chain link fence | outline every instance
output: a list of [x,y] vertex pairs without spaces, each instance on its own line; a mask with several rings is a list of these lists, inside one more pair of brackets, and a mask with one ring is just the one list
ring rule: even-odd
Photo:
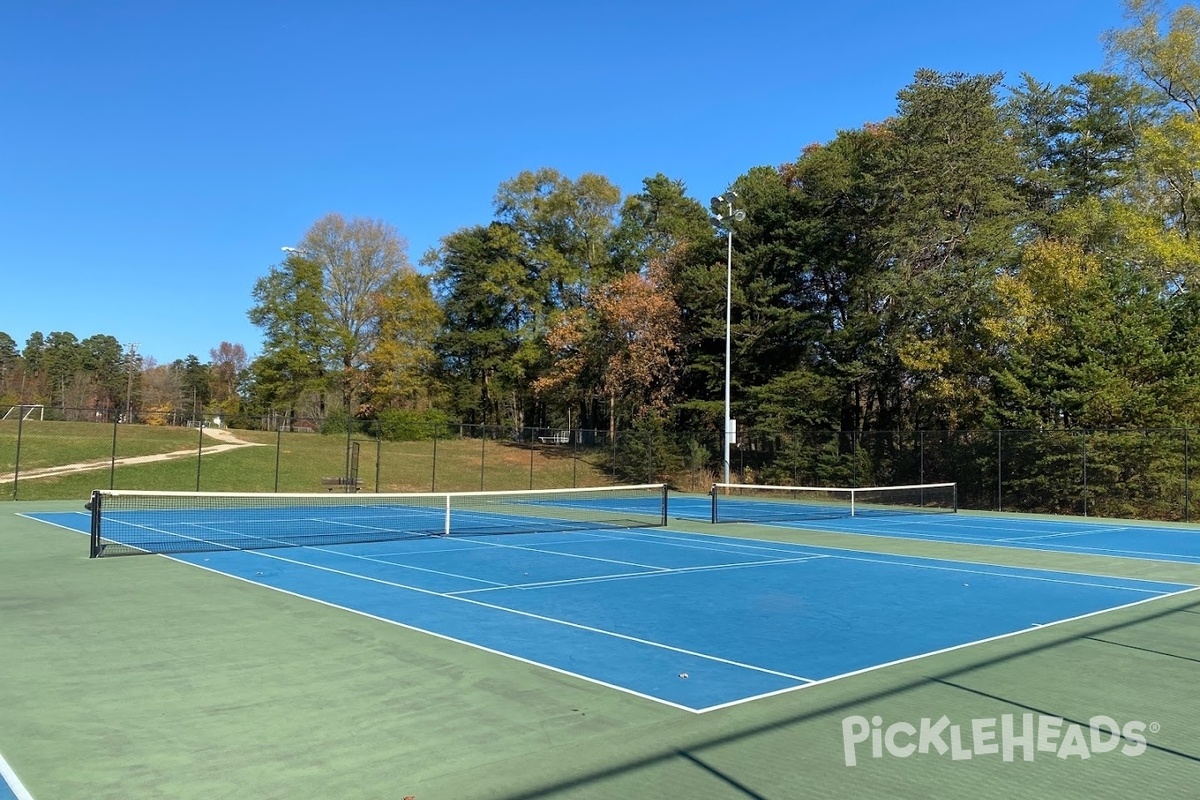
[[[704,492],[724,474],[720,432],[677,432],[655,427],[611,433],[605,430],[462,425],[443,422],[358,420],[345,415],[233,417],[196,413],[133,414],[129,421],[120,410],[27,407],[7,407],[0,422],[0,499],[64,499],[84,497],[94,488],[282,492],[340,491],[405,492],[528,489],[666,482],[681,491]],[[873,486],[957,482],[960,508],[1191,522],[1191,463],[1195,429],[1154,430],[741,431],[729,457],[732,482],[819,486]]]

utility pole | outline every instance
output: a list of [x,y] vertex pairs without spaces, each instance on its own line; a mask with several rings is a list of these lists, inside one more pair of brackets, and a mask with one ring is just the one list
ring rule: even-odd
[[132,424],[132,419],[131,413],[132,407],[132,389],[134,368],[138,343],[130,343],[127,359],[127,390],[125,418],[126,424]]

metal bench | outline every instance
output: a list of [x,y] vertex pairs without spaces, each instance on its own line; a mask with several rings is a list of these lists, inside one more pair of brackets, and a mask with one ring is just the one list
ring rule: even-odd
[[570,431],[557,431],[550,435],[538,437],[539,441],[545,444],[566,444],[570,442]]
[[322,477],[321,480],[323,486],[329,491],[333,491],[336,489],[341,489],[345,491],[353,491],[358,492],[363,482],[359,479],[352,479],[339,476],[337,477]]

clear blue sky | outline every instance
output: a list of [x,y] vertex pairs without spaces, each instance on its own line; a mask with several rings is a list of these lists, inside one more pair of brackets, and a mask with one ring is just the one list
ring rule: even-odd
[[233,341],[258,354],[262,337],[246,318],[252,284],[326,212],[383,219],[405,236],[413,264],[446,233],[490,220],[496,187],[521,171],[549,165],[574,178],[587,171],[603,174],[629,194],[658,171],[681,181],[704,202],[752,166],[793,161],[804,146],[892,114],[897,93],[920,67],[974,73],[1003,71],[1012,85],[1023,71],[1055,84],[1105,64],[1100,34],[1122,24],[1120,0],[1010,0],[998,4],[939,0],[811,0],[532,2],[341,0],[218,0],[186,3],[173,0],[8,0],[0,4],[0,328],[22,345],[33,330],[112,335],[164,363]]

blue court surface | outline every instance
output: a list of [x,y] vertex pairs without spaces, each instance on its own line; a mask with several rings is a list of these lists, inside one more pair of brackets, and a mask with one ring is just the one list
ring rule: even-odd
[[[758,517],[756,524],[773,527],[796,528],[853,534],[1048,551],[1200,564],[1200,525],[1180,526],[1123,523],[1115,520],[1070,518],[1058,520],[1003,513],[917,513],[847,517],[832,510],[828,518],[788,518],[785,505],[757,499],[723,500],[736,509],[739,516],[751,519]],[[693,520],[711,521],[711,503],[707,498],[671,497],[671,517]],[[720,532],[721,524],[713,529]]]
[[[1177,584],[897,556],[650,528],[508,535],[456,535],[387,542],[192,553],[170,558],[232,577],[483,649],[689,711],[702,712],[801,688],[854,673],[1193,589]],[[29,514],[56,525],[85,530],[87,514]]]

